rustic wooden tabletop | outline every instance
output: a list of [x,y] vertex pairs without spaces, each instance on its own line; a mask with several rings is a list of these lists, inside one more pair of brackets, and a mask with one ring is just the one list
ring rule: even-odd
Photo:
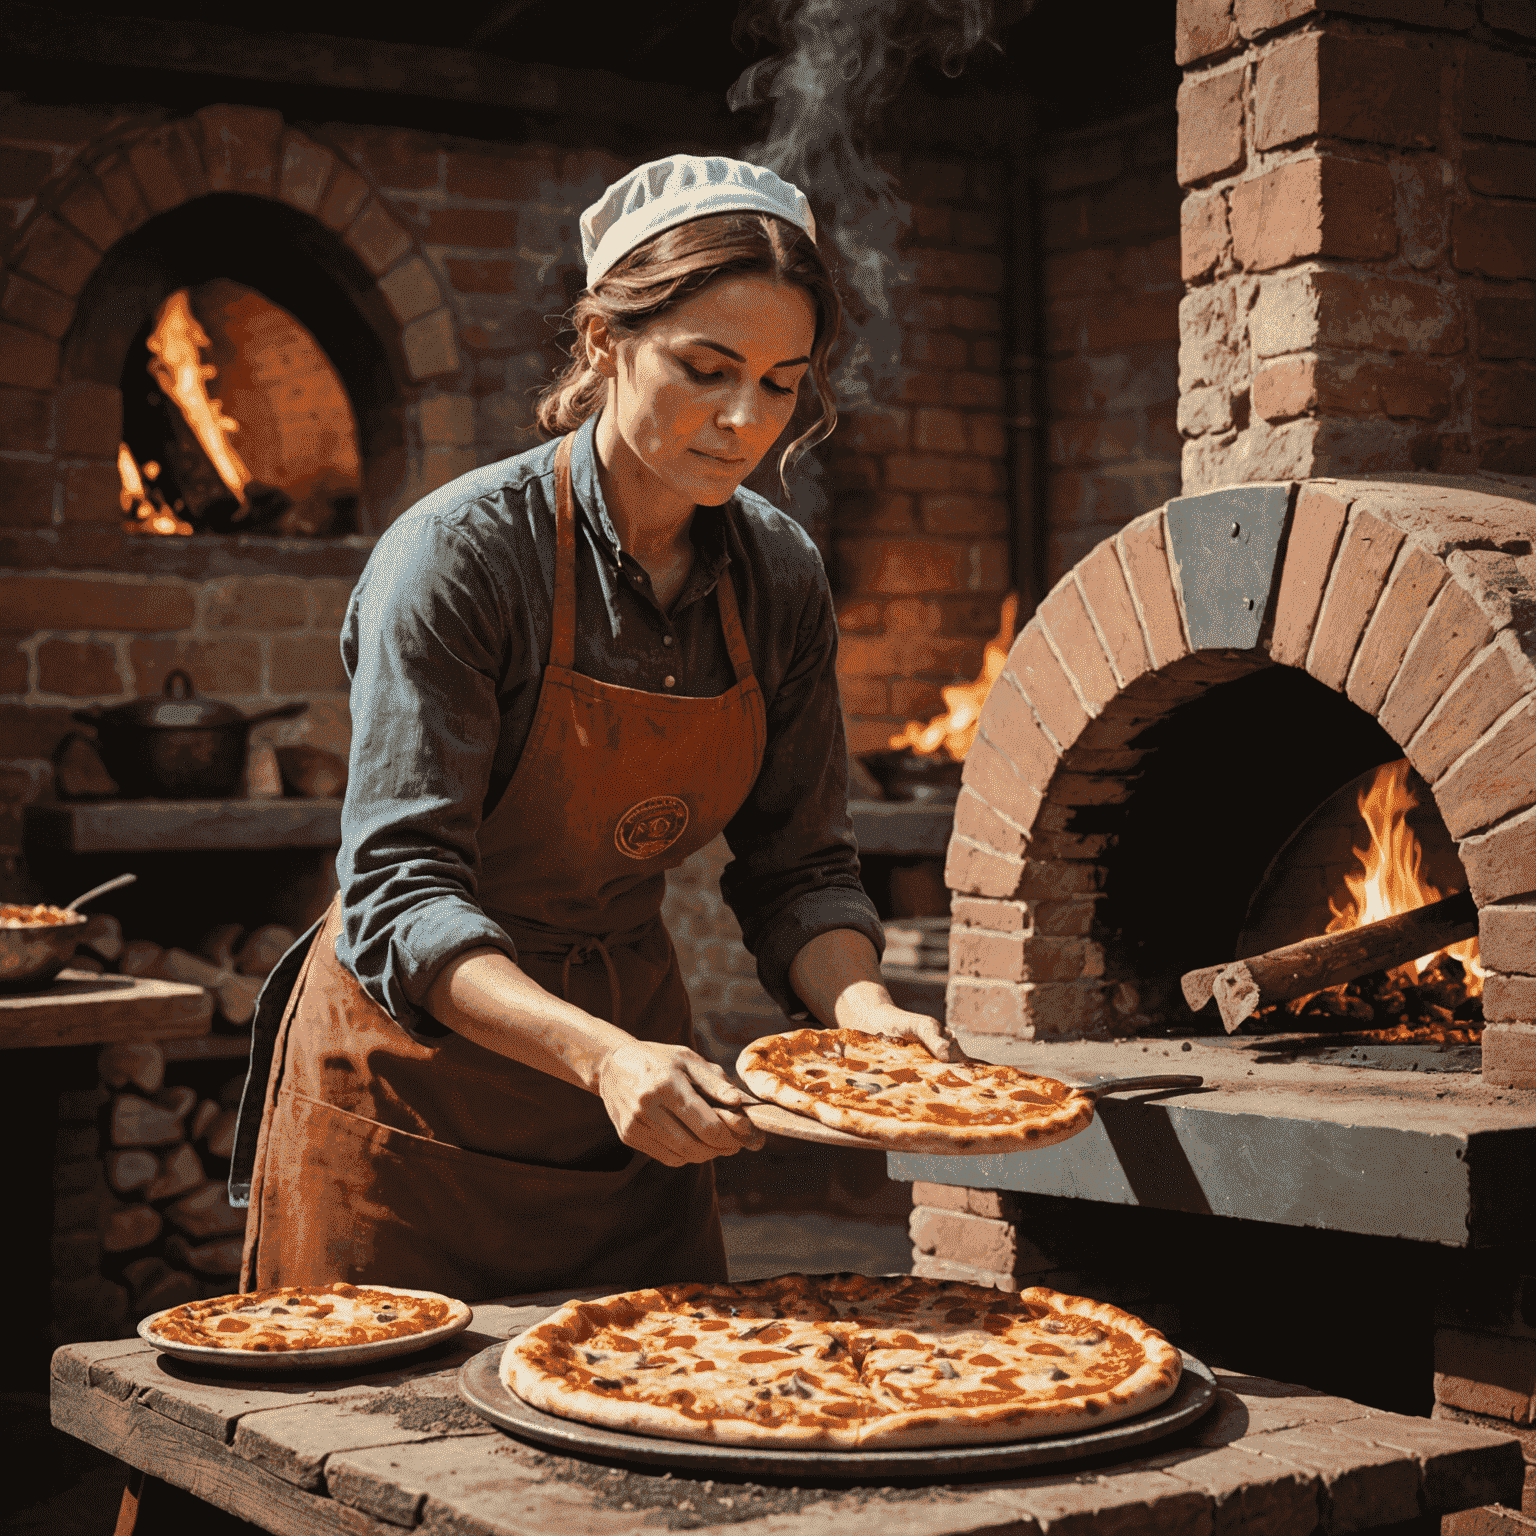
[[76,1344],[57,1350],[51,1367],[54,1424],[131,1465],[281,1536],[400,1536],[403,1529],[485,1536],[598,1536],[644,1529],[730,1531],[733,1536],[950,1536],[982,1530],[1001,1536],[1051,1536],[1071,1530],[1140,1531],[1207,1536],[1214,1530],[1254,1530],[1280,1536],[1404,1525],[1436,1532],[1441,1514],[1501,1502],[1519,1506],[1523,1468],[1517,1440],[1468,1425],[1393,1415],[1295,1386],[1218,1371],[1219,1402],[1199,1423],[1144,1456],[1107,1466],[902,1487],[796,1486],[638,1470],[540,1452],[485,1424],[455,1394],[457,1368],[480,1350],[545,1317],[562,1297],[540,1296],[478,1306],[470,1329],[452,1342],[369,1375],[244,1377],[187,1368],[135,1339]]

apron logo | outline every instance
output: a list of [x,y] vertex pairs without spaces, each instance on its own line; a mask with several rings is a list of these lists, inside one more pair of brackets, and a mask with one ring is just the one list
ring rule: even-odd
[[636,860],[652,859],[663,853],[681,837],[689,822],[690,814],[686,803],[675,796],[658,796],[638,803],[625,812],[618,821],[614,836],[615,845],[622,854]]

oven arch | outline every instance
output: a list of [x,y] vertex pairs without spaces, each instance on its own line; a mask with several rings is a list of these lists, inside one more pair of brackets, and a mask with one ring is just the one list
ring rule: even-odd
[[[1205,625],[1197,605],[1233,576],[1176,534],[1192,497],[1149,512],[1100,545],[1058,583],[1016,639],[1003,674],[984,706],[977,744],[968,758],[945,870],[954,908],[948,1014],[951,1025],[1026,1038],[1112,1038],[1146,1025],[1137,983],[1115,959],[1103,910],[1115,861],[1135,854],[1110,842],[1135,828],[1134,802],[1159,731],[1224,690],[1278,690],[1355,722],[1357,767],[1404,754],[1429,784],[1478,902],[1486,982],[1485,1070],[1497,1079],[1499,1030],[1518,1056],[1536,1030],[1536,957],[1529,939],[1536,899],[1536,574],[1531,557],[1536,497],[1508,483],[1423,479],[1318,481],[1274,487],[1277,535],[1256,593],[1254,641],[1244,646],[1195,644]],[[1258,487],[1228,488],[1250,510]]]

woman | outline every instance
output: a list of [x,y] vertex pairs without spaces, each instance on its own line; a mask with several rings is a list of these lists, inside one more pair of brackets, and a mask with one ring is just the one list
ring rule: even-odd
[[740,485],[787,426],[807,378],[823,414],[796,450],[830,431],[835,419],[826,366],[841,316],[804,196],[771,172],[733,160],[679,156],[640,167],[582,215],[588,289],[575,307],[573,365],[540,399],[539,423],[556,441],[458,480],[418,504],[383,535],[351,599],[342,638],[355,718],[336,903],[278,970],[263,1000],[230,1192],[250,1200],[242,1287],[354,1279],[438,1289],[471,1299],[550,1287],[726,1277],[710,1160],[763,1144],[727,1075],[693,1051],[688,1002],[660,912],[665,872],[724,830],[735,857],[722,882],[768,990],[790,1015],[916,1039],[948,1057],[937,1023],[895,1007],[879,978],[882,929],[859,883],[849,817],[831,599],[815,549],[797,526]]

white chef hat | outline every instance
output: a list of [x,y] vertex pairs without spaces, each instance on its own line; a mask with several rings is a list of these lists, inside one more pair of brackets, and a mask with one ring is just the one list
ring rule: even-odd
[[606,189],[602,197],[583,212],[580,222],[588,288],[592,287],[624,255],[661,231],[700,217],[736,211],[755,211],[770,214],[792,223],[815,239],[815,224],[805,195],[769,169],[726,157],[679,154],[645,163]]

